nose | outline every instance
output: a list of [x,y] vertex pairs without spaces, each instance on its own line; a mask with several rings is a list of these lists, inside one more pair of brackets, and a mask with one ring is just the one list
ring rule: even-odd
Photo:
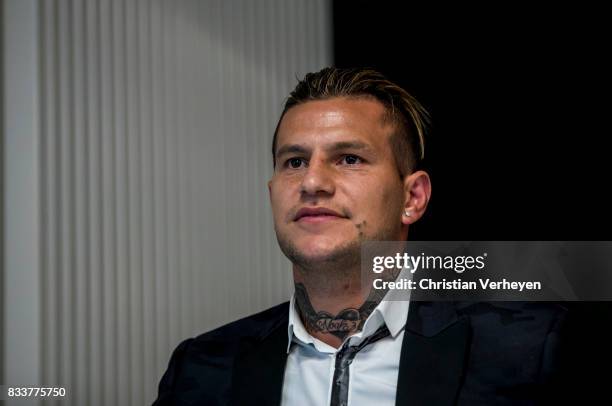
[[325,162],[317,160],[311,160],[304,174],[300,187],[300,192],[304,195],[309,195],[316,196],[322,194],[333,194],[335,190],[333,179],[332,168],[328,168]]

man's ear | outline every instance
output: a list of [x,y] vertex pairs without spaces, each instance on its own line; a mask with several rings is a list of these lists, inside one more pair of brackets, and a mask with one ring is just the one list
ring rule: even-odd
[[271,194],[272,180],[270,179],[267,184],[268,186],[269,193],[269,197],[271,198]]
[[425,171],[416,171],[404,179],[404,190],[405,194],[404,205],[404,210],[402,214],[402,223],[406,225],[412,224],[422,217],[425,212],[431,196],[431,184],[429,176]]

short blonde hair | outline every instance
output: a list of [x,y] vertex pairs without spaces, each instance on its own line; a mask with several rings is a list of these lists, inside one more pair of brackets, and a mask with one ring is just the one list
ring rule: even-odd
[[316,100],[322,100],[338,97],[368,97],[376,100],[383,104],[387,113],[383,119],[395,124],[396,130],[391,139],[393,151],[399,171],[402,177],[415,170],[424,158],[425,135],[430,123],[430,116],[426,109],[420,104],[418,100],[401,87],[387,79],[383,74],[372,69],[364,68],[351,68],[345,69],[329,67],[316,72],[307,74],[296,86],[287,99],[275,130],[272,147],[273,165],[276,166],[276,159],[275,155],[278,129],[283,118],[287,111],[297,105]]

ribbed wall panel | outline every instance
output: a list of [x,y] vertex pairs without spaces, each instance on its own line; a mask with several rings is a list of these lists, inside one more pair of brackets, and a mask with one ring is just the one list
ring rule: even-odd
[[287,299],[291,284],[290,265],[279,252],[273,230],[266,183],[271,174],[270,141],[282,103],[298,76],[331,63],[330,3],[326,1],[268,0],[259,1],[213,0],[47,0],[39,2],[40,109],[42,302],[42,382],[66,385],[72,392],[68,405],[139,405],[151,403],[173,348],[183,339]]

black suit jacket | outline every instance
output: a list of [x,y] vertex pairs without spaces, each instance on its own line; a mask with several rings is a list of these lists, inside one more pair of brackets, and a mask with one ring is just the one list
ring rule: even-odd
[[[549,400],[554,387],[557,355],[560,341],[560,332],[567,310],[557,304],[516,302],[488,303],[411,302],[402,346],[396,398],[396,405],[519,405],[538,404]],[[159,385],[159,396],[154,405],[280,405],[288,336],[288,302],[229,324],[195,338],[183,341],[173,353],[168,368]]]

